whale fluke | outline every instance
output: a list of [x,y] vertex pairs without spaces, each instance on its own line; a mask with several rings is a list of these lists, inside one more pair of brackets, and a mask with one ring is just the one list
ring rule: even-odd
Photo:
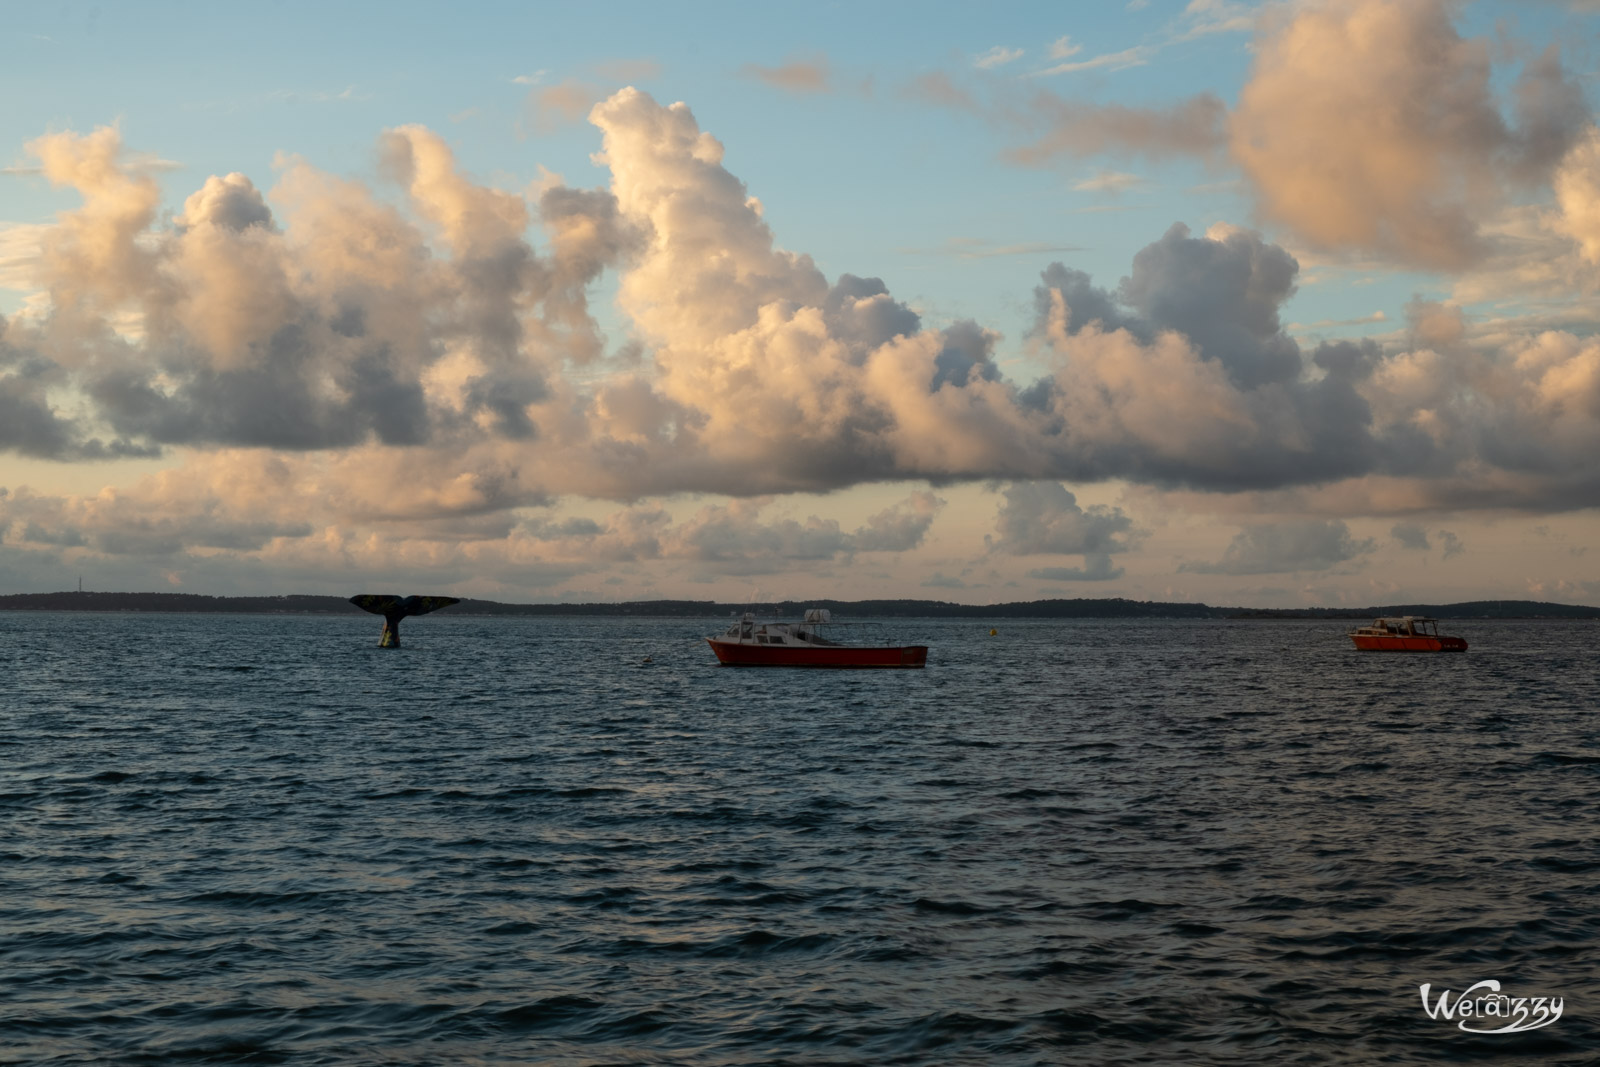
[[386,619],[379,647],[396,648],[400,647],[399,634],[399,623],[402,618],[427,614],[460,602],[459,598],[436,596],[409,596],[404,598],[388,594],[361,594],[350,598],[351,603],[370,613],[382,615]]

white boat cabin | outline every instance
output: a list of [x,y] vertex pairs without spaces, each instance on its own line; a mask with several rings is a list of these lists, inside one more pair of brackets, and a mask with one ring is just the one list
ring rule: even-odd
[[1437,621],[1427,617],[1406,616],[1398,618],[1377,618],[1371,625],[1357,628],[1352,633],[1359,636],[1430,637],[1439,637]]
[[835,646],[839,643],[822,635],[818,629],[831,623],[831,615],[828,609],[807,609],[801,623],[771,622],[757,622],[751,613],[746,613],[718,639],[728,643],[806,647]]

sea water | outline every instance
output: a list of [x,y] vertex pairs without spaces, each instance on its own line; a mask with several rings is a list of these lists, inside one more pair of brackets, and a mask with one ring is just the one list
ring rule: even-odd
[[[824,672],[720,669],[702,639],[726,619],[469,618],[440,615],[406,622],[400,651],[378,650],[376,619],[340,617],[0,613],[0,1063],[695,1064],[1593,1063],[1600,1047],[1600,627],[1590,623],[1464,622],[1445,626],[1472,642],[1464,656],[1358,653],[1337,622],[882,620],[879,639],[932,646],[926,671]],[[1497,1023],[1427,1009],[1419,986],[1460,993],[1489,979],[1513,997],[1562,998],[1558,1020],[1520,1033],[1474,1034]]]

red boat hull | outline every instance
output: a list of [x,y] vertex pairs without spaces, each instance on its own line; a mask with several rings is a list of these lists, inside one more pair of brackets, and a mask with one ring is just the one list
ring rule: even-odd
[[1467,651],[1467,642],[1457,637],[1442,636],[1376,635],[1360,635],[1352,634],[1351,638],[1357,648],[1363,650],[1417,652]]
[[751,644],[722,641],[714,638],[707,641],[723,666],[801,667],[846,669],[857,668],[921,668],[926,665],[928,646],[912,646],[877,648],[844,646],[805,647]]

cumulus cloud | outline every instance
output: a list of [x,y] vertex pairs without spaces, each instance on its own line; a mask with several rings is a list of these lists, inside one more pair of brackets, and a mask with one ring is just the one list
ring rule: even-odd
[[1374,551],[1375,543],[1372,539],[1353,539],[1345,522],[1306,520],[1254,525],[1245,528],[1233,538],[1220,560],[1213,562],[1185,561],[1179,564],[1179,571],[1209,574],[1242,575],[1315,571],[1325,571]]
[[[437,133],[412,125],[379,137],[382,190],[289,159],[268,191],[240,173],[209,177],[164,221],[149,178],[126,170],[116,130],[55,134],[34,144],[44,173],[78,191],[84,203],[39,234],[25,270],[47,302],[5,323],[0,349],[0,447],[54,459],[183,448],[200,457],[253,449],[287,464],[298,501],[315,494],[338,502],[329,522],[454,523],[464,538],[498,525],[529,545],[557,543],[507,517],[567,494],[631,501],[689,491],[752,497],[892,480],[1127,481],[1221,492],[1388,479],[1413,487],[1400,509],[1600,502],[1590,457],[1600,442],[1600,353],[1593,338],[1562,331],[1511,335],[1487,347],[1470,334],[1460,307],[1416,303],[1399,350],[1342,341],[1302,350],[1281,321],[1300,269],[1293,255],[1252,231],[1219,224],[1201,236],[1178,224],[1136,254],[1123,281],[1108,288],[1062,263],[1043,272],[1027,342],[1039,380],[1010,382],[999,370],[995,327],[966,320],[931,328],[879,278],[846,273],[829,279],[806,254],[781,247],[752,191],[724,165],[723,147],[682,103],[665,106],[630,88],[591,109],[610,186],[580,190],[553,179],[530,201],[471,177]],[[778,545],[764,559],[895,550],[925,533],[934,505],[910,502],[855,529],[762,517],[748,544]],[[1094,529],[1124,545],[1132,530],[1069,505],[1035,499],[1088,578],[1108,576],[1114,547],[1074,542],[1062,531]],[[755,521],[732,512],[706,515],[694,537],[649,529],[656,553],[715,563],[717,539]],[[629,336],[618,346],[600,332],[587,305],[593,285],[610,269]],[[998,531],[1001,552],[1030,543],[1018,527]],[[1024,526],[1024,490],[1007,513]]]
[[1590,264],[1600,264],[1600,127],[1591,126],[1562,162],[1555,176],[1554,187],[1560,212],[1558,228],[1577,242],[1582,256]]
[[[1286,227],[1305,247],[1333,254],[1374,256],[1405,265],[1461,271],[1507,251],[1483,222],[1511,209],[1527,191],[1547,189],[1554,173],[1565,227],[1595,262],[1595,150],[1580,147],[1592,121],[1580,81],[1565,69],[1555,46],[1525,60],[1507,92],[1498,91],[1492,41],[1462,37],[1453,22],[1458,6],[1449,0],[1323,0],[1255,9],[1219,0],[1191,3],[1173,28],[1176,41],[1224,31],[1255,30],[1253,69],[1232,110],[1211,93],[1146,108],[1096,103],[1040,88],[1024,102],[924,75],[914,94],[929,103],[968,111],[1024,130],[1027,140],[1003,153],[1013,163],[1037,168],[1060,158],[1194,156],[1216,167],[1230,162],[1243,172],[1261,219]],[[1146,46],[1086,59],[1064,38],[1056,44],[1060,62],[1040,74],[1139,65],[1152,55]]]
[[1257,191],[1261,211],[1319,247],[1368,251],[1427,266],[1459,269],[1484,254],[1476,220],[1485,210],[1502,202],[1512,184],[1543,179],[1582,127],[1588,113],[1580,89],[1566,76],[1553,50],[1526,65],[1515,91],[1517,125],[1505,122],[1492,88],[1489,42],[1461,38],[1452,22],[1453,6],[1444,0],[1331,0],[1294,8],[1267,27],[1257,42],[1255,65],[1229,122],[1232,153]]
[[[34,277],[50,296],[49,317],[20,342],[51,351],[57,374],[68,373],[117,438],[143,442],[144,451],[163,445],[251,445],[291,449],[348,448],[374,438],[396,446],[466,433],[527,440],[536,434],[527,409],[550,395],[536,345],[556,359],[593,353],[600,348],[583,291],[637,236],[618,220],[610,193],[561,190],[548,198],[555,243],[550,256],[537,257],[525,239],[529,212],[520,197],[476,184],[461,172],[440,137],[418,126],[386,132],[379,144],[386,171],[406,189],[414,218],[383,202],[363,185],[326,176],[299,162],[290,165],[273,194],[284,210],[282,225],[248,176],[209,177],[168,227],[155,225],[155,191],[146,179],[122,169],[120,136],[109,127],[85,136],[59,133],[31,144],[50,180],[76,187],[85,204],[65,214],[41,241]],[[136,344],[116,335],[108,324],[131,313],[144,335]]]
[[1282,328],[1277,307],[1292,293],[1297,264],[1288,254],[1247,231],[1221,226],[1199,239],[1180,224],[1135,256],[1134,269],[1114,293],[1095,287],[1087,275],[1054,264],[1036,293],[1036,337],[1061,357],[1062,368],[1024,394],[1024,402],[1053,413],[1076,478],[1129,477],[1139,481],[1239,489],[1364,475],[1396,456],[1418,463],[1416,451],[1382,449],[1384,428],[1374,426],[1369,403],[1359,390],[1381,355],[1373,345],[1323,344],[1307,357]]

